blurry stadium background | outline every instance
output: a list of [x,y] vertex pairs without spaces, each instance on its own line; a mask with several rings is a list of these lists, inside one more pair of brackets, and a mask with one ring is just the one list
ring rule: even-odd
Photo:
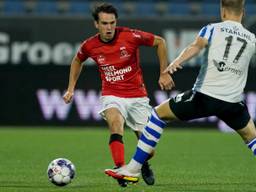
[[[66,105],[62,101],[61,97],[67,86],[70,62],[79,45],[83,40],[96,33],[91,15],[91,8],[100,1],[73,0],[0,0],[0,62],[1,100],[0,125],[58,125],[62,126],[75,125],[81,126],[100,125],[105,125],[98,113],[99,107],[100,81],[96,67],[91,60],[87,61],[86,68],[80,77],[73,103]],[[169,61],[171,61],[186,45],[192,41],[202,26],[210,22],[215,22],[219,20],[219,0],[136,0],[127,0],[121,1],[113,0],[105,2],[113,3],[119,10],[119,25],[145,30],[162,36],[167,40]],[[191,60],[183,70],[173,76],[176,83],[176,88],[170,92],[164,92],[160,91],[157,84],[158,72],[158,65],[155,52],[149,48],[141,48],[141,62],[152,105],[155,106],[168,97],[182,91],[191,88],[198,72],[199,68],[203,61],[201,57]],[[245,97],[252,117],[256,120],[256,62],[254,57],[251,64]],[[246,0],[246,15],[244,21],[245,26],[255,33],[256,29],[256,0]],[[205,126],[226,128],[225,124],[214,117],[199,119],[192,122],[189,126]],[[181,127],[188,126],[188,124],[176,124]]]

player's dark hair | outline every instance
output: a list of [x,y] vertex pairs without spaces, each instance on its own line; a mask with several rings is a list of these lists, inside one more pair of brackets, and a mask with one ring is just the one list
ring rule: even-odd
[[246,1],[242,0],[221,0],[221,6],[224,8],[228,9],[228,10],[233,12],[234,14],[238,15],[242,13],[244,8],[244,2]]
[[93,11],[92,14],[93,17],[95,21],[98,21],[99,19],[99,13],[101,12],[105,13],[114,14],[117,19],[118,17],[118,12],[116,8],[111,4],[107,3],[102,3],[100,4],[99,4],[95,6]]

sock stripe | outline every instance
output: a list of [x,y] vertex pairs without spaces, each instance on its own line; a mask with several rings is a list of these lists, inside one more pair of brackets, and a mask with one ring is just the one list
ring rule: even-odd
[[166,123],[159,119],[156,114],[152,113],[151,117],[150,118],[150,122],[151,122],[162,128],[164,128],[166,125]]
[[255,156],[256,156],[256,138],[253,139],[253,140],[248,143],[247,142],[247,146],[251,149]]
[[138,147],[144,151],[155,149],[153,147],[145,143],[140,140],[139,141],[137,147]]
[[143,164],[145,159],[147,159],[147,158],[149,154],[145,152],[141,149],[138,147],[137,147],[135,155],[134,155],[133,159],[141,164]]
[[254,139],[250,142],[247,144],[250,149],[252,149],[253,145],[255,145],[256,143],[256,138]]
[[159,139],[161,135],[161,134],[156,131],[155,130],[150,128],[151,127],[146,126],[145,130],[150,134],[156,138]]
[[251,149],[255,155],[256,152],[256,145],[253,145]]
[[144,133],[143,133],[140,138],[140,140],[149,145],[152,147],[155,147],[156,143],[155,141],[150,140],[145,137]]
[[163,128],[158,126],[155,124],[149,121],[147,125],[147,127],[148,127],[152,129],[161,134],[162,134],[163,130]]

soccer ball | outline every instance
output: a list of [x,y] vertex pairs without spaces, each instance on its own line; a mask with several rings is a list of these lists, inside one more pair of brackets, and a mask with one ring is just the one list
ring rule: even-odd
[[64,158],[60,158],[56,159],[51,162],[50,163],[47,170],[48,177],[50,181],[51,182],[56,185],[59,186],[64,186],[70,183],[74,177],[75,175],[75,167],[73,163],[69,160]]

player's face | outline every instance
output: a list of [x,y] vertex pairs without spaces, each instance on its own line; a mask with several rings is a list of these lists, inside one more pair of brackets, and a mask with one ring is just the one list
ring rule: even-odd
[[117,21],[115,15],[113,14],[101,12],[99,14],[99,19],[97,23],[95,20],[95,27],[99,30],[100,38],[105,42],[107,42],[113,39],[115,34],[115,30]]

